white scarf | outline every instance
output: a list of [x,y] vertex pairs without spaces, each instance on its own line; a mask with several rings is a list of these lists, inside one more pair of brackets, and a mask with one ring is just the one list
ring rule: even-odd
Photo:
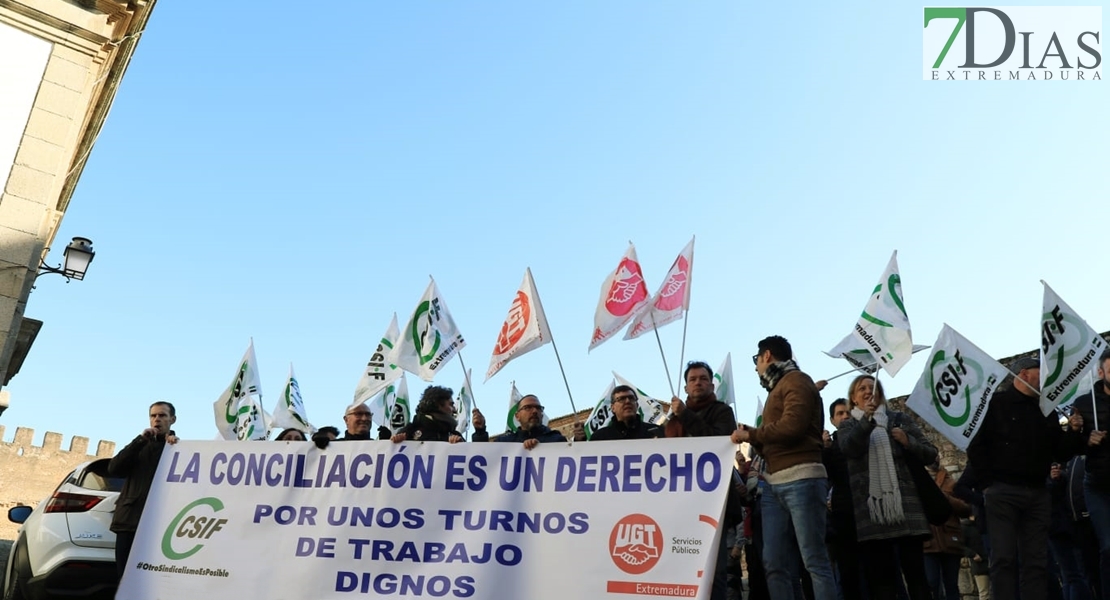
[[[890,525],[904,522],[904,516],[901,493],[887,429],[888,418],[885,404],[881,404],[872,415],[876,425],[870,434],[868,453],[869,486],[867,503],[872,522],[881,525]],[[851,412],[852,416],[862,421],[865,412],[854,407]]]

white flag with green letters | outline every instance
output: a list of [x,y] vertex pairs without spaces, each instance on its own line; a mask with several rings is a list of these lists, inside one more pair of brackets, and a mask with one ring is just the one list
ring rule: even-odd
[[889,375],[894,376],[911,358],[913,350],[911,330],[902,295],[901,282],[897,261],[897,252],[895,250],[878,284],[874,289],[853,331],[853,335],[859,340],[879,364]]
[[217,428],[222,438],[226,440],[265,440],[268,435],[265,412],[260,403],[261,397],[261,390],[259,372],[252,339],[228,387],[214,404],[214,415]]
[[276,429],[296,428],[306,433],[314,432],[315,428],[309,423],[298,383],[291,362],[289,375],[281,395],[274,409],[271,426]]
[[401,338],[393,354],[392,363],[430,383],[434,377],[466,344],[437,288],[435,281],[432,279],[412,315],[401,331]]
[[1007,369],[945,323],[931,351],[923,373],[905,404],[960,449],[965,451],[976,434],[988,409],[990,399],[1008,373]]
[[402,371],[397,365],[392,363],[389,358],[400,339],[400,331],[398,325],[396,313],[394,313],[390,324],[367,364],[354,393],[354,399],[349,407],[355,407],[365,402],[382,392],[392,383],[401,377]]
[[1098,367],[1098,358],[1106,346],[1105,341],[1043,281],[1044,288],[1043,305],[1040,327],[1042,345],[1041,350],[1040,382],[1041,394],[1040,408],[1046,416],[1058,406],[1069,403],[1077,393],[1083,391],[1080,384],[1086,371]]

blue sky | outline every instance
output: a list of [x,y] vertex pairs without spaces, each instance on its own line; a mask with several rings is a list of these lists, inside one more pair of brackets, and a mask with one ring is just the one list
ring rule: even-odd
[[[183,438],[213,439],[212,407],[253,336],[263,379],[264,404],[272,407],[292,361],[313,424],[339,424],[360,374],[395,311],[403,323],[433,275],[468,343],[462,357],[475,373],[477,402],[493,423],[504,423],[510,383],[539,396],[553,417],[572,409],[550,346],[519,358],[481,385],[499,328],[526,267],[531,267],[579,410],[594,404],[615,370],[659,398],[670,392],[653,337],[587,349],[600,284],[633,240],[652,291],[692,234],[697,240],[685,356],[717,365],[732,351],[740,419],[751,423],[761,389],[748,361],[759,338],[778,333],[790,339],[802,368],[818,379],[846,371],[845,363],[822,355],[848,333],[894,249],[898,249],[905,299],[916,343],[931,344],[945,321],[998,359],[1036,347],[1043,278],[1098,331],[1110,329],[1100,257],[1107,211],[1107,90],[1104,82],[922,82],[920,4],[840,3],[786,11],[772,4],[721,2],[340,2],[318,11],[289,3],[208,5],[165,1],[157,5],[68,210],[49,261],[56,264],[70,236],[93,238],[98,255],[83,283],[44,276],[31,297],[25,314],[46,322],[22,370],[11,383],[12,406],[1,419],[10,440],[17,425],[124,443],[146,426],[145,407],[159,398],[176,403]],[[887,384],[891,395],[909,393],[924,366],[920,355]],[[681,323],[659,330],[675,380],[682,337]],[[464,376],[456,358],[436,383],[458,388]],[[845,394],[846,377],[825,391],[826,401]],[[425,384],[409,376],[414,398]]]

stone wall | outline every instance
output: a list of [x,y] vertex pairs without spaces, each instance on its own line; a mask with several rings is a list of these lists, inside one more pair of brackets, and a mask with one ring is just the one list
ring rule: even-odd
[[[12,442],[0,442],[0,539],[13,539],[19,525],[7,521],[7,510],[18,504],[35,505],[51,494],[65,476],[77,465],[98,457],[112,457],[115,451],[115,442],[99,441],[95,455],[89,455],[89,437],[75,436],[71,439],[68,450],[62,450],[62,435],[55,432],[46,432],[41,446],[33,446],[34,429],[18,427]],[[0,441],[4,438],[4,427],[0,425]]]

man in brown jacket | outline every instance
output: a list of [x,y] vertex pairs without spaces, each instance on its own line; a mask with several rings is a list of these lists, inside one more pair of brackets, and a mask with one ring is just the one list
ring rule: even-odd
[[782,336],[771,336],[759,342],[757,355],[752,356],[761,384],[768,392],[761,426],[757,428],[742,426],[731,435],[734,443],[749,442],[765,459],[767,470],[764,478],[768,485],[761,496],[765,565],[767,582],[771,598],[790,598],[795,586],[790,573],[795,571],[796,552],[800,551],[805,568],[810,573],[816,600],[834,600],[838,595],[825,542],[826,520],[827,475],[822,460],[822,432],[824,428],[824,413],[821,399],[814,381],[799,369],[793,358],[790,343]]

